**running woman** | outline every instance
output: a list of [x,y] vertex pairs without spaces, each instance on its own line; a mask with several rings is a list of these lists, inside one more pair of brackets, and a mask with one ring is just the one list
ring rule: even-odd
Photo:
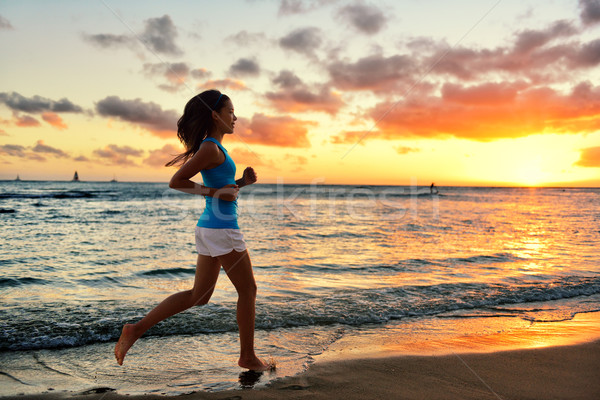
[[[177,121],[178,137],[187,150],[165,165],[182,165],[170,180],[169,187],[187,193],[206,196],[206,206],[195,229],[196,247],[198,255],[193,289],[173,294],[161,302],[142,319],[135,324],[125,324],[114,351],[117,362],[121,366],[128,350],[146,331],[159,322],[191,307],[207,304],[212,294],[222,265],[238,294],[237,316],[241,349],[238,366],[260,372],[273,367],[257,357],[254,348],[255,303],[257,289],[247,248],[237,221],[237,196],[241,187],[255,183],[257,179],[255,171],[249,166],[244,171],[241,179],[235,180],[236,166],[222,144],[225,135],[232,134],[237,118],[230,98],[216,90],[208,90],[192,98],[185,107],[183,116]],[[206,187],[190,180],[200,172]]]

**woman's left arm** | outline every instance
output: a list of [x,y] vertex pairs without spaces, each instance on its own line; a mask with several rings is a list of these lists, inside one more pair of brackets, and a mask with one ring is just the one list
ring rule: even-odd
[[242,178],[236,180],[236,184],[239,188],[255,183],[257,180],[257,176],[255,172],[252,167],[248,167],[244,170]]

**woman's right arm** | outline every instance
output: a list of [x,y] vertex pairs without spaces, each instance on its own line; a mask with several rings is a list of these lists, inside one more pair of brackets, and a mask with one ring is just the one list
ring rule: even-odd
[[169,183],[169,187],[187,193],[215,197],[225,200],[232,201],[236,199],[239,188],[234,185],[227,185],[226,187],[218,189],[204,186],[191,181],[191,178],[198,174],[201,170],[210,168],[219,164],[220,151],[217,145],[210,142],[202,144],[200,148],[192,158],[191,158],[174,174]]

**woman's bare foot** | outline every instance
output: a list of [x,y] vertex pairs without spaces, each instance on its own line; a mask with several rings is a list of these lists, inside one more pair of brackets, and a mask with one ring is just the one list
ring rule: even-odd
[[261,371],[274,370],[275,368],[275,362],[269,363],[265,362],[257,357],[255,355],[253,358],[245,359],[241,358],[238,360],[238,364],[240,367],[259,372]]
[[131,347],[140,336],[136,336],[135,327],[133,324],[124,324],[121,335],[115,347],[114,351],[116,359],[119,365],[122,365],[125,356],[130,347]]

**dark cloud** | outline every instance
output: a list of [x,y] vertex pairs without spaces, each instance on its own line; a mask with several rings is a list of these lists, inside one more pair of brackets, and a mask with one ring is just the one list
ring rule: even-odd
[[288,116],[268,116],[261,113],[253,114],[253,118],[249,121],[243,118],[238,118],[235,132],[242,138],[245,143],[253,143],[268,146],[291,147],[303,148],[310,147],[310,143],[307,137],[308,131],[308,127],[316,125],[314,122],[298,120]]
[[592,67],[600,64],[600,38],[593,41],[585,44],[584,44],[575,56],[571,58],[571,65],[575,67]]
[[35,146],[31,149],[33,152],[40,153],[48,154],[59,158],[66,158],[70,156],[65,152],[59,149],[46,145],[42,140],[38,140]]
[[278,14],[281,16],[290,15],[301,14],[309,12],[317,9],[337,2],[339,0],[281,0]]
[[322,111],[333,115],[337,113],[344,104],[341,99],[340,95],[333,93],[327,86],[322,86],[316,91],[312,91],[306,87],[283,90],[276,92],[267,92],[265,96],[272,103],[270,104],[279,111],[288,112]]
[[97,46],[105,49],[107,48],[111,48],[130,47],[136,44],[136,39],[132,36],[125,35],[103,34],[83,34],[83,39]]
[[44,112],[48,111],[53,112],[73,112],[78,113],[83,111],[82,108],[72,103],[72,102],[65,98],[56,101],[36,95],[30,98],[27,98],[16,92],[12,92],[10,93],[0,93],[0,103],[4,104],[12,110],[33,113]]
[[180,115],[175,110],[163,110],[160,105],[152,102],[144,102],[140,99],[130,100],[124,100],[116,96],[108,96],[96,104],[96,111],[101,115],[105,117],[113,117],[128,122],[133,123],[161,137],[171,137],[176,130],[176,123]]
[[4,155],[17,157],[24,158],[26,157],[26,149],[24,146],[11,144],[7,144],[3,145],[0,145],[0,155]]
[[264,95],[271,103],[274,108],[280,111],[287,112],[322,111],[331,114],[336,114],[343,105],[340,95],[333,93],[330,88],[324,85],[318,85],[314,88],[311,88],[306,85],[292,72],[288,70],[283,70],[272,80],[273,84],[279,86],[280,90],[268,92]]
[[190,68],[186,63],[182,62],[176,63],[145,63],[143,66],[143,70],[146,75],[151,77],[158,76],[163,78],[168,82],[165,84],[161,84],[157,87],[169,92],[175,92],[186,87],[186,81],[191,73]]
[[338,16],[358,31],[370,35],[377,33],[385,26],[387,19],[382,11],[378,7],[362,4],[355,4],[353,5],[348,5],[342,8],[338,12]]
[[152,50],[160,54],[177,55],[183,54],[183,51],[176,45],[175,40],[178,34],[175,26],[169,15],[165,15],[158,18],[151,18],[145,21],[145,29],[141,37],[145,44]]
[[410,78],[413,74],[416,68],[414,59],[405,55],[397,55],[386,57],[379,55],[374,55],[362,58],[355,62],[349,62],[337,61],[333,62],[327,66],[331,79],[332,85],[338,88],[346,90],[360,90],[389,91],[395,89],[394,85],[398,80]]
[[73,161],[82,162],[87,162],[91,160],[84,156],[79,156],[74,158],[73,157]]
[[260,68],[259,64],[255,61],[250,59],[245,58],[241,58],[229,67],[229,73],[234,76],[250,76],[257,77],[260,73]]
[[279,40],[279,43],[282,48],[290,50],[307,55],[314,55],[315,50],[321,46],[322,40],[322,33],[320,29],[315,27],[308,27],[294,30]]
[[581,55],[581,43],[567,43],[548,46],[539,46],[529,51],[523,51],[523,48],[503,48],[476,50],[464,48],[446,49],[440,48],[437,52],[422,61],[423,66],[433,66],[432,74],[446,74],[462,80],[472,80],[484,78],[491,75],[500,73],[507,77],[517,75],[542,83],[570,78],[573,73],[573,68],[589,68],[591,60],[585,55]]
[[591,147],[583,149],[581,151],[580,159],[574,164],[576,165],[586,167],[600,167],[600,145],[595,147]]
[[578,29],[568,21],[562,20],[554,22],[551,26],[546,29],[540,30],[526,30],[517,34],[514,46],[514,52],[518,54],[532,51],[547,44],[551,41],[558,38],[572,36],[578,33]]
[[0,16],[0,30],[10,30],[14,29],[14,28],[10,22],[10,21],[5,18],[1,15]]
[[144,72],[150,75],[164,75],[167,79],[172,80],[177,80],[186,78],[190,72],[190,67],[186,63],[182,62],[176,63],[145,63],[143,66]]
[[473,80],[486,78],[499,73],[506,77],[518,75],[541,84],[572,79],[574,70],[579,69],[587,69],[600,64],[600,39],[585,43],[572,38],[582,32],[570,22],[562,20],[553,23],[546,29],[522,31],[515,35],[513,43],[507,46],[490,49],[472,49],[461,47],[449,49],[447,44],[439,43],[436,50],[421,61],[422,66],[433,66],[432,74],[446,74],[462,80]]
[[67,153],[61,150],[45,144],[42,140],[38,140],[35,146],[27,147],[20,145],[7,144],[5,145],[0,145],[0,155],[9,156],[38,161],[47,161],[41,154],[59,158],[66,158],[70,157]]
[[176,27],[168,14],[158,18],[151,18],[144,21],[144,30],[138,37],[128,34],[117,35],[113,34],[83,34],[83,39],[102,48],[113,48],[126,47],[131,48],[136,47],[139,39],[147,48],[156,53],[175,56],[182,55],[184,51],[178,47],[175,40],[178,35]]
[[161,89],[170,92],[175,92],[188,87],[187,83],[190,77],[196,79],[206,79],[211,76],[211,72],[203,68],[190,69],[192,68],[185,62],[170,63],[162,62],[164,63],[145,63],[143,66],[143,72],[150,77],[158,77],[162,78],[167,82],[157,85]]
[[277,85],[281,88],[286,89],[296,87],[302,84],[300,78],[291,71],[287,70],[283,70],[272,80],[273,84]]
[[190,71],[191,76],[196,79],[204,79],[208,78],[212,75],[211,72],[204,68],[198,68]]
[[581,8],[581,12],[580,16],[582,21],[585,25],[591,25],[600,22],[600,0],[579,0],[579,7]]
[[269,41],[266,36],[263,32],[253,33],[243,30],[237,33],[226,37],[224,40],[227,43],[232,42],[241,47],[246,47],[257,44],[263,44]]
[[101,149],[94,150],[93,153],[96,157],[100,158],[102,162],[108,165],[134,166],[137,164],[128,157],[139,157],[143,155],[143,150],[135,149],[129,146],[119,146],[114,144],[110,144]]

